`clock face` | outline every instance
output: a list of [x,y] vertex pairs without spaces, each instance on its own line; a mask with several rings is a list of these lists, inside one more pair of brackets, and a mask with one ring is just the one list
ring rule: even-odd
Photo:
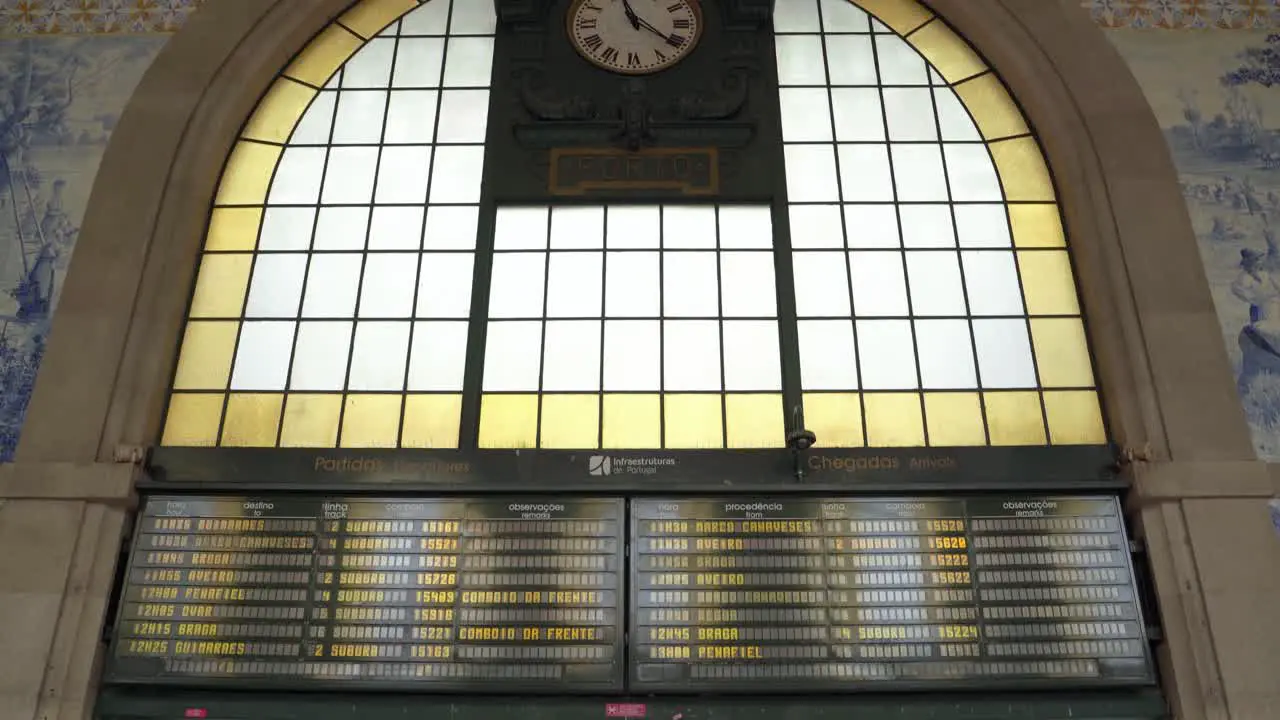
[[702,34],[702,13],[698,0],[572,0],[568,15],[568,32],[575,49],[590,62],[613,72],[634,75],[654,73],[675,65],[693,50]]

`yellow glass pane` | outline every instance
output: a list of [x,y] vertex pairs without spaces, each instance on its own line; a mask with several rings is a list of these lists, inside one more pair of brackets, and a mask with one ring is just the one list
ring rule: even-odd
[[986,444],[986,437],[980,400],[977,393],[926,393],[924,399],[929,446],[938,447],[982,446]]
[[282,151],[281,146],[271,145],[249,141],[240,141],[234,147],[224,169],[214,205],[262,205],[265,201],[271,178]]
[[863,446],[862,411],[858,393],[807,393],[803,395],[805,428],[816,434],[816,448],[859,447]]
[[658,394],[606,394],[603,398],[603,448],[657,449],[662,447],[661,436],[661,400]]
[[173,385],[174,389],[224,390],[227,386],[239,324],[234,321],[190,321],[186,327]]
[[377,448],[396,447],[400,428],[402,394],[353,394],[346,397],[340,436],[340,447],[349,448]]
[[993,73],[989,72],[961,83],[954,88],[965,106],[972,115],[984,139],[989,141],[1031,133],[1021,112],[998,77]]
[[1045,161],[1035,140],[1031,136],[994,142],[989,145],[1007,200],[1012,201],[1053,201],[1055,196],[1053,187]]
[[532,448],[536,446],[538,413],[538,395],[486,395],[482,396],[478,443],[480,448]]
[[781,448],[786,447],[786,430],[782,397],[778,394],[727,394],[725,398],[725,412],[728,447],[736,449]]
[[216,445],[224,398],[224,394],[195,394],[173,393],[170,399],[161,441],[161,446],[180,447],[206,447]]
[[401,446],[408,448],[457,448],[459,443],[459,434],[462,397],[457,394],[442,394],[438,395],[411,395],[406,398],[403,427],[401,433]]
[[334,448],[337,442],[342,401],[342,396],[335,394],[291,394],[286,397],[283,423],[279,443],[280,447],[305,447]]
[[339,67],[363,44],[363,39],[337,24],[333,24],[321,32],[284,71],[284,75],[317,87],[322,87]]
[[371,38],[404,14],[418,5],[418,0],[363,0],[338,18],[340,22],[355,32],[366,38]]
[[1065,247],[1066,243],[1059,210],[1056,204],[1016,204],[1008,206],[1014,244],[1020,248],[1053,247]]
[[1091,361],[1082,320],[1075,318],[1035,318],[1030,321],[1034,351],[1039,372],[1041,386],[1046,388],[1061,387],[1084,388],[1093,386]]
[[253,256],[249,254],[206,254],[202,259],[189,315],[193,318],[237,318],[241,316]]
[[1080,315],[1075,283],[1069,258],[1065,251],[1047,251],[1018,251],[1018,263],[1025,295],[1028,314],[1033,316],[1042,315]]
[[864,395],[868,444],[872,447],[917,447],[925,445],[924,427],[920,396],[915,393],[869,393]]
[[911,34],[907,39],[933,66],[948,83],[955,83],[987,70],[986,64],[963,39],[956,34],[941,20],[936,19]]
[[263,213],[263,208],[218,208],[213,211],[204,249],[211,251],[228,251],[253,250],[256,246]]
[[304,112],[318,91],[287,77],[281,77],[276,80],[267,92],[250,118],[242,134],[244,138],[276,143],[285,143]]
[[716,449],[724,447],[721,396],[708,394],[668,394],[664,396],[665,448],[702,449]]
[[917,28],[926,22],[932,17],[932,13],[916,0],[854,0],[855,4],[860,6],[896,32],[904,35]]
[[993,392],[984,394],[990,443],[995,446],[1028,445],[1046,445],[1046,437],[1039,396],[1037,392]]
[[283,395],[276,393],[245,393],[229,395],[220,445],[226,447],[275,447],[280,423]]
[[1097,393],[1092,391],[1052,391],[1044,393],[1044,403],[1049,425],[1049,435],[1053,445],[1065,445],[1105,444],[1107,440]]
[[540,446],[544,448],[563,449],[593,449],[599,447],[599,419],[600,397],[594,394],[558,395],[547,394],[542,396]]

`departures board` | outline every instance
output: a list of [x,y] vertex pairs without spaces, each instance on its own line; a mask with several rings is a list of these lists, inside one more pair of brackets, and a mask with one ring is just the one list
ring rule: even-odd
[[122,596],[107,681],[121,683],[211,683],[241,687],[307,684],[406,687],[428,690],[618,692],[624,687],[624,502],[617,499],[419,499],[310,498],[282,497],[158,497],[147,500],[139,521]]
[[843,689],[899,689],[950,686],[1145,685],[1154,679],[1117,499],[1002,497],[965,499],[830,499],[684,498],[635,500],[631,502],[629,689],[637,693],[837,692]]

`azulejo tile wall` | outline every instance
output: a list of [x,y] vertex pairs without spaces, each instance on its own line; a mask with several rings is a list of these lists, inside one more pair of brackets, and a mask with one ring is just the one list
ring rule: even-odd
[[1096,22],[1104,28],[1156,29],[1254,29],[1280,26],[1280,3],[1275,0],[1082,0],[1082,5],[1088,9]]
[[203,0],[0,0],[0,36],[35,36],[82,34],[170,33],[180,28],[189,14],[199,7]]

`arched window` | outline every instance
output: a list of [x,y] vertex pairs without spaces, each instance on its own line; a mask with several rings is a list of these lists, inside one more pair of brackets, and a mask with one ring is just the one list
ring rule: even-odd
[[[481,187],[495,27],[492,3],[466,0],[365,0],[334,21],[285,69],[247,122],[224,170],[209,225],[161,442],[166,446],[452,448],[467,436],[488,448],[779,448],[796,407],[824,447],[1097,444],[1105,441],[1082,320],[1051,180],[1036,142],[998,78],[947,26],[913,0],[779,0],[774,14],[790,228],[766,205],[701,204],[483,205]],[[796,315],[780,313],[775,272],[776,238],[790,236]],[[784,399],[783,372],[798,363],[802,394]],[[463,420],[467,394],[479,401],[475,420]]]

